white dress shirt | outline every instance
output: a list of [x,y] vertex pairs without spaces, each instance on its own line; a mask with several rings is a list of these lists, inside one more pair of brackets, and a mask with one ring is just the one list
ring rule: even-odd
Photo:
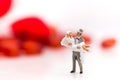
[[[82,46],[86,44],[83,42],[82,42],[78,44],[74,44],[72,47],[72,50],[75,51],[79,52],[83,51],[83,50]],[[81,49],[77,49],[77,46],[81,47],[79,48]]]
[[[86,43],[82,42],[78,44],[75,44],[75,41],[73,37],[71,37],[71,38],[66,36],[62,39],[61,44],[61,45],[66,47],[72,49],[72,51],[80,51],[78,52],[83,51],[82,46]],[[72,46],[69,46],[68,43],[72,43]],[[77,49],[77,46],[81,47],[79,48],[81,49]]]
[[[61,45],[67,47],[71,49],[74,44],[74,38],[72,36],[71,38],[66,36],[62,39],[61,44]],[[70,46],[67,44],[69,43],[73,44]]]

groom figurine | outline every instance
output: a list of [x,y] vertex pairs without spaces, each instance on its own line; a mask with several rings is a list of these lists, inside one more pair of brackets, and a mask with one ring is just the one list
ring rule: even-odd
[[78,49],[74,49],[73,52],[72,56],[73,68],[71,72],[72,73],[74,73],[76,69],[76,60],[78,62],[80,70],[80,74],[84,73],[83,72],[82,64],[81,61],[80,56],[81,58],[80,52],[81,54],[80,50],[81,52],[81,48],[83,48],[83,50],[88,51],[87,47],[89,47],[85,45],[84,40],[81,35],[82,35],[83,31],[81,28],[77,33],[75,38],[74,39],[75,48],[76,48]]

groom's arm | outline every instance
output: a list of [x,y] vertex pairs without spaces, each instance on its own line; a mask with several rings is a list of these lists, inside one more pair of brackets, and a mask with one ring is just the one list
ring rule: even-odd
[[88,46],[84,45],[82,47],[85,51],[89,51]]
[[82,48],[82,46],[86,45],[84,44],[86,43],[82,42],[76,45],[77,50],[78,49]]
[[83,42],[82,42],[78,44],[73,46],[73,49],[78,49],[83,48],[83,50],[88,51],[89,51],[88,47],[90,46],[88,46]]
[[82,46],[83,50],[88,51],[90,50],[88,48],[90,47],[83,42],[79,44]]

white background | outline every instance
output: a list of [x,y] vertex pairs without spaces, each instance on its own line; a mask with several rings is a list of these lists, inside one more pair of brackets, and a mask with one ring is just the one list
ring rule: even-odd
[[[44,21],[57,26],[57,28],[63,31],[69,30],[74,31],[74,32],[80,28],[83,28],[85,33],[87,33],[91,35],[93,42],[92,40],[91,48],[90,52],[85,54],[84,61],[84,74],[80,75],[79,73],[79,69],[77,69],[77,73],[73,74],[69,73],[71,69],[71,51],[69,50],[57,50],[45,49],[43,53],[45,54],[43,56],[31,57],[22,57],[14,59],[1,59],[0,62],[0,79],[3,80],[115,80],[120,80],[120,75],[119,77],[120,71],[120,53],[119,46],[120,22],[120,4],[119,6],[120,2],[119,0],[13,0],[13,4],[10,13],[0,19],[0,35],[9,36],[11,35],[11,31],[10,26],[14,21],[24,17],[35,16],[42,18]],[[114,48],[114,49],[107,51],[103,51],[100,47],[100,41],[106,37],[115,37],[117,40],[117,44]]]

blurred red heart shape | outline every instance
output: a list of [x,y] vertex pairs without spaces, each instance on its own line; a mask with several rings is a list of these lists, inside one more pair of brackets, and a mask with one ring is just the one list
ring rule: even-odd
[[3,17],[10,9],[12,2],[12,0],[0,0],[0,17]]
[[36,17],[26,17],[28,18],[24,18],[17,21],[12,24],[12,30],[15,36],[21,40],[25,40],[29,38],[31,39],[35,39],[39,41],[43,44],[47,44],[49,39],[49,33],[50,35],[49,30],[49,29],[45,23],[43,22],[44,21]]

